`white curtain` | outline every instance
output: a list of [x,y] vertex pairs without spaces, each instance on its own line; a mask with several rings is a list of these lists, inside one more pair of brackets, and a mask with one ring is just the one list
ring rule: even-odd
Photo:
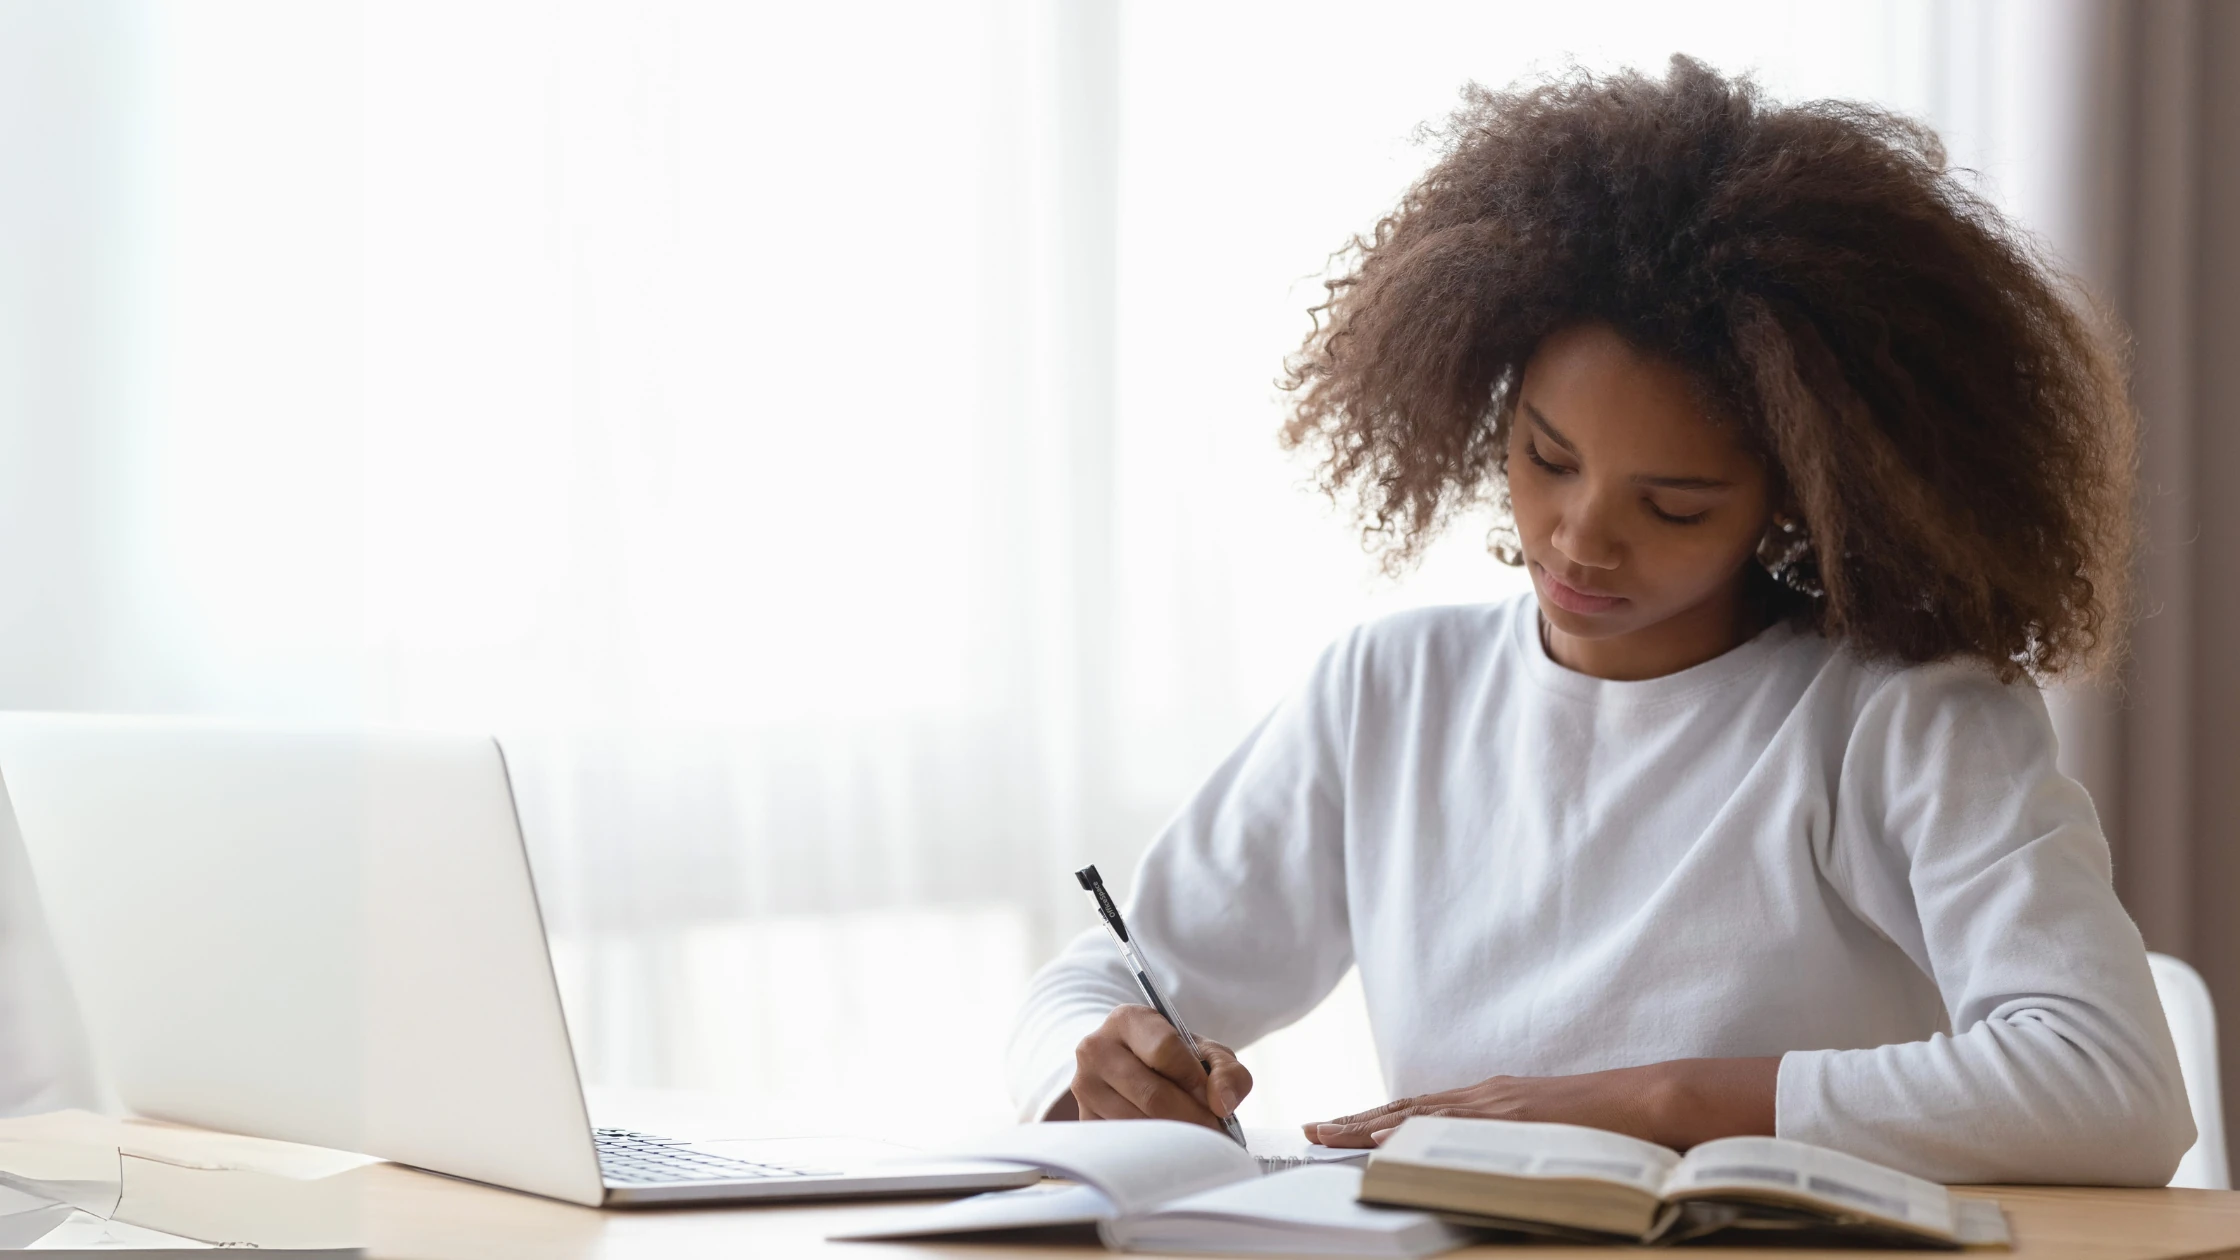
[[[1325,257],[1385,209],[1430,156],[1412,129],[1452,108],[1459,86],[1566,64],[1659,66],[1675,50],[1759,75],[1776,94],[1870,98],[1934,117],[1990,117],[1964,37],[2003,41],[2011,5],[1102,3],[1060,0],[850,4],[19,0],[0,14],[38,39],[0,52],[26,74],[72,48],[99,73],[7,89],[6,106],[75,126],[95,165],[28,140],[9,150],[11,192],[88,199],[96,219],[38,224],[85,283],[17,284],[0,302],[24,357],[0,373],[14,525],[79,562],[50,564],[58,597],[14,608],[0,702],[493,729],[507,738],[584,1066],[595,1081],[724,1089],[758,1101],[775,1128],[999,1122],[1001,1040],[1026,974],[1088,918],[1067,872],[1095,860],[1119,889],[1158,825],[1336,632],[1387,609],[1522,590],[1467,524],[1405,581],[1377,579],[1345,520],[1302,488],[1308,469],[1276,450],[1281,358],[1303,335]],[[1356,996],[1256,1050],[1264,1122],[1367,1105],[1379,1091]]]

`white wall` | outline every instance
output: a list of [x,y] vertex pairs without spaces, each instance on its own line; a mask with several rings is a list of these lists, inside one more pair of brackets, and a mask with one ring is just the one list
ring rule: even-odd
[[[814,1097],[826,1122],[958,1124],[1000,1118],[999,1035],[1029,969],[1089,918],[1065,872],[1095,859],[1118,885],[1166,815],[1336,632],[1382,610],[1521,590],[1465,527],[1401,584],[1376,578],[1343,517],[1302,490],[1306,469],[1275,450],[1280,360],[1303,333],[1324,258],[1384,209],[1429,158],[1410,132],[1452,106],[1458,87],[1564,63],[1659,65],[1675,49],[1760,72],[1776,93],[1855,95],[2005,126],[2008,98],[1959,90],[2031,26],[2018,9],[1938,3],[1093,5],[1049,0],[847,7],[658,3],[20,0],[0,5],[0,538],[0,703],[457,725],[508,733],[587,1068],[597,1080],[739,1090],[784,1126]],[[1380,1089],[1354,993],[1253,1053],[1265,1081],[1252,1120],[1277,1123],[1367,1105]],[[897,1065],[800,1054],[799,1045],[944,1046]],[[944,988],[910,940],[933,939],[973,980]]]

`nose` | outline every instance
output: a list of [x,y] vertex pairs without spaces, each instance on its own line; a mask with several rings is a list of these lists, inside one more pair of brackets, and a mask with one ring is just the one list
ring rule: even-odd
[[1595,496],[1564,512],[1550,535],[1550,544],[1567,560],[1585,569],[1610,570],[1619,566],[1623,548],[1617,536],[1608,526],[1608,515]]

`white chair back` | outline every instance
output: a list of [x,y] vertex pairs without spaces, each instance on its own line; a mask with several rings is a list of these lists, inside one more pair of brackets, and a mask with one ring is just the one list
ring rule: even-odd
[[2224,1129],[2215,1019],[2210,992],[2198,972],[2184,962],[2168,955],[2149,953],[2151,972],[2173,1036],[2197,1134],[2196,1144],[2187,1151],[2169,1185],[2180,1187],[2231,1189]]

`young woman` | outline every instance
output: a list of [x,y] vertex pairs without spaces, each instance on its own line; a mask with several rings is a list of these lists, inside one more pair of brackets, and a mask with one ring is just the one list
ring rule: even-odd
[[[1835,1147],[1942,1181],[2166,1182],[2194,1132],[2139,935],[2112,893],[2108,849],[2085,791],[2061,774],[2038,680],[2099,669],[2117,649],[2128,544],[2132,422],[2114,348],[2017,232],[1947,175],[1935,136],[1913,123],[1853,104],[1780,107],[1684,58],[1662,79],[1577,75],[1506,93],[1474,91],[1451,125],[1445,155],[1351,256],[1293,369],[1288,443],[1319,451],[1327,489],[1357,497],[1370,538],[1402,562],[1462,508],[1489,499],[1503,515],[1494,553],[1529,570],[1532,598],[1404,613],[1349,633],[1223,765],[1146,854],[1127,913],[1189,1025],[1237,1045],[1297,1019],[1358,965],[1393,1103],[1306,1129],[1323,1143],[1369,1146],[1412,1113],[1593,1124],[1679,1147],[1730,1134],[1777,1134]],[[1210,1077],[1191,1060],[1092,929],[1038,975],[1012,1045],[1014,1089],[1029,1116],[1217,1121],[1250,1090],[1250,1075],[1218,1044]]]

